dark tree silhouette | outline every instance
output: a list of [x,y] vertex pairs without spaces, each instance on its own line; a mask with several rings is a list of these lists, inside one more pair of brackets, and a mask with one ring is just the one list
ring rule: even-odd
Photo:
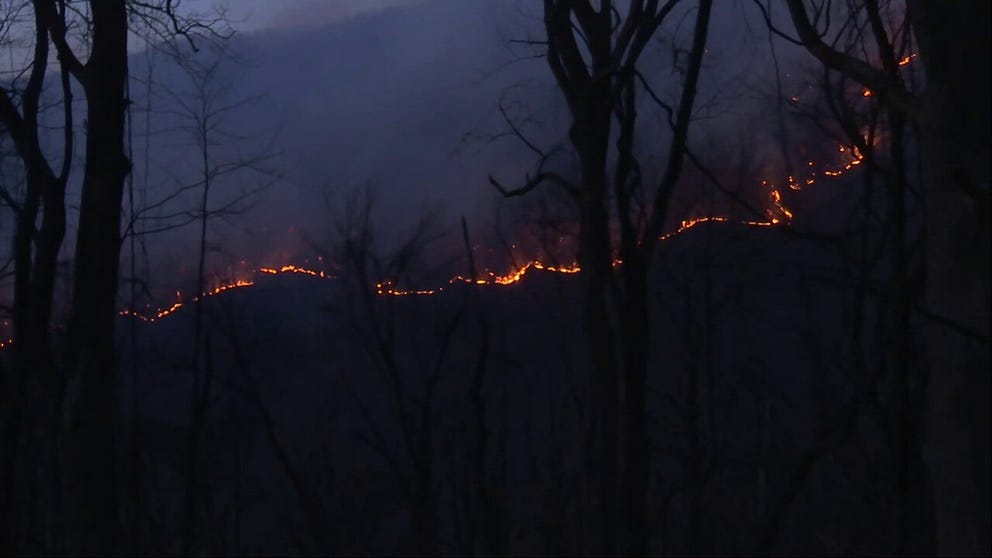
[[[590,411],[586,498],[587,533],[595,539],[589,548],[598,553],[644,554],[648,547],[647,505],[649,490],[649,441],[646,422],[646,386],[650,324],[647,301],[648,275],[656,244],[665,227],[671,195],[679,179],[713,3],[705,0],[699,3],[693,40],[683,81],[680,101],[672,120],[673,132],[667,165],[656,187],[646,195],[641,168],[633,149],[637,117],[638,64],[646,47],[678,2],[632,1],[623,16],[613,2],[560,1],[548,0],[543,4],[548,63],[567,104],[572,118],[569,137],[580,164],[580,184],[573,190],[579,209],[578,261],[582,268],[585,337],[591,373],[588,387]],[[610,147],[615,118],[618,137],[614,176],[610,178]],[[614,252],[609,201],[614,201],[620,243]],[[618,285],[613,275],[614,253],[622,263]],[[611,315],[616,315],[619,331],[613,331]]]
[[[803,0],[787,0],[787,8],[799,42],[826,67],[856,81],[887,100],[894,156],[899,158],[907,124],[914,130],[923,169],[923,199],[926,206],[925,285],[922,307],[930,322],[926,337],[930,367],[927,382],[905,374],[897,380],[895,422],[902,425],[901,443],[904,455],[898,477],[906,497],[921,490],[926,459],[936,503],[937,548],[941,553],[988,554],[990,541],[989,454],[990,421],[987,395],[989,390],[990,338],[990,176],[987,161],[990,147],[989,108],[990,81],[988,72],[990,43],[990,5],[986,2],[947,2],[911,0],[901,7],[925,68],[926,84],[919,92],[900,79],[897,35],[885,25],[890,3],[867,0],[853,4],[849,11],[866,19],[873,43],[865,46],[878,61],[856,57],[831,47],[823,38],[831,30],[826,11],[814,10],[812,20]],[[904,329],[897,339],[909,336],[909,269],[894,269],[893,295],[902,311],[892,325]],[[933,552],[934,547],[916,539],[924,526],[908,516],[903,519],[904,551]],[[893,265],[905,266],[905,225],[896,225]],[[907,192],[897,185],[893,199],[896,216],[900,215]],[[905,499],[902,514],[912,514],[919,504]],[[893,356],[905,359],[906,347],[896,346]],[[905,172],[905,163],[896,160],[896,168]]]
[[[42,467],[56,478],[46,488],[58,493],[61,488],[57,462],[19,463],[18,456],[24,433],[26,406],[44,409],[40,414],[45,432],[57,433],[59,429],[58,393],[63,389],[53,358],[50,330],[58,256],[66,229],[65,192],[71,168],[74,144],[72,94],[67,66],[59,64],[64,124],[60,168],[56,171],[43,150],[39,121],[40,105],[46,74],[49,70],[50,46],[43,2],[33,2],[31,7],[34,27],[33,57],[24,89],[20,90],[16,81],[7,89],[0,90],[0,122],[12,140],[25,172],[25,191],[22,199],[16,200],[5,189],[2,194],[15,215],[13,334],[14,340],[13,376],[9,379],[4,397],[5,416],[2,424],[4,432],[4,501],[0,503],[0,525],[9,530],[5,538],[13,548],[18,548],[19,527],[30,523],[36,509],[25,517],[13,508],[21,491],[17,484],[25,478],[23,474],[35,467]],[[51,446],[44,446],[43,454],[53,455],[55,440],[48,436]],[[14,25],[17,12],[11,12],[5,25]],[[64,10],[47,16],[64,20]],[[41,436],[34,444],[47,437]]]

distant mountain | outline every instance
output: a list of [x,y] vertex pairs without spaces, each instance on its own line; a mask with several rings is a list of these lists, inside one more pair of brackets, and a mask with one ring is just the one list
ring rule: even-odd
[[[217,149],[218,159],[230,158],[239,148],[242,155],[271,137],[273,150],[280,155],[271,164],[284,175],[262,195],[251,212],[218,229],[226,251],[260,256],[298,244],[301,229],[316,236],[327,232],[330,216],[325,198],[341,199],[347,190],[370,184],[380,191],[384,235],[417,219],[422,210],[439,207],[449,215],[488,215],[494,192],[486,178],[491,173],[517,180],[533,165],[533,155],[517,140],[490,141],[490,137],[507,129],[498,112],[500,100],[519,103],[509,109],[517,118],[533,117],[548,125],[541,130],[529,125],[537,140],[549,142],[567,130],[555,117],[562,109],[542,60],[516,60],[527,49],[511,48],[510,39],[527,37],[541,23],[498,1],[437,0],[394,7],[329,25],[251,32],[235,37],[230,49],[243,62],[220,73],[228,85],[223,92],[232,99],[258,97],[224,116],[223,127],[251,138],[240,146]],[[173,187],[170,173],[194,177],[198,166],[188,134],[175,130],[179,122],[169,113],[170,98],[156,95],[152,128],[165,131],[151,140],[151,184],[163,194]],[[153,80],[184,92],[187,80],[175,64],[157,55],[153,60]],[[259,178],[249,176],[220,182],[215,187],[217,204]],[[134,87],[137,135],[143,130],[144,88]],[[131,72],[139,81],[148,73],[146,55],[135,54]],[[171,251],[174,236],[163,240],[162,248]],[[193,197],[171,204],[193,203]]]

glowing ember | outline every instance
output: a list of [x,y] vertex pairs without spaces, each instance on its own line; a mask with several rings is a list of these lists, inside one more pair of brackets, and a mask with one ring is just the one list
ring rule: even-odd
[[288,273],[299,274],[322,278],[330,278],[323,269],[319,271],[305,268],[290,264],[282,266],[279,268],[271,268],[265,267],[259,268],[258,272],[265,274],[274,275],[282,273]]
[[[825,177],[836,178],[841,176],[862,164],[864,157],[857,146],[847,147],[841,144],[838,149],[842,160],[832,168],[823,168],[819,173]],[[769,206],[766,210],[769,216],[770,224],[775,224],[781,221],[790,222],[794,215],[788,208],[784,206],[780,189],[775,183],[764,180],[760,184],[769,189]],[[791,190],[799,190],[804,187],[814,185],[817,179],[816,166],[813,161],[808,161],[807,165],[809,172],[808,176],[800,179],[791,175],[787,176],[785,183]],[[917,54],[911,54],[899,60],[899,66],[906,66],[917,58]],[[862,134],[866,143],[878,144],[880,137],[876,135],[872,138],[869,134],[863,131]],[[868,98],[874,96],[872,89],[864,88],[861,93],[862,97]],[[798,97],[792,96],[792,102],[798,102]]]
[[[452,277],[445,286],[429,289],[400,289],[390,280],[382,280],[375,285],[377,294],[381,296],[431,296],[444,291],[446,287],[459,283],[483,287],[502,287],[519,283],[532,270],[549,273],[574,274],[581,272],[579,264],[557,265],[547,264],[536,258],[508,273],[500,274],[487,270],[476,280],[459,275]],[[743,220],[738,222],[744,226],[769,227],[791,221],[794,215],[784,204],[781,192],[777,186],[764,179],[760,185],[769,190],[768,221]],[[830,178],[838,177],[862,163],[863,157],[857,147],[840,145],[838,151],[843,159],[838,168],[821,170],[820,174]],[[294,274],[323,279],[336,278],[322,270],[316,270],[291,264],[278,267],[260,267],[253,272],[264,275]],[[177,300],[170,306],[146,315],[131,309],[122,310],[119,314],[125,317],[131,317],[147,322],[153,322],[175,314],[188,303],[182,300],[181,294],[177,292]],[[712,222],[729,222],[730,218],[723,216],[704,216],[681,221],[678,228],[661,236],[660,240],[668,240],[701,224]],[[786,183],[791,190],[798,190],[816,183],[816,164],[812,161],[807,161],[809,175],[801,179],[790,174],[786,179]],[[240,280],[221,284],[193,299],[195,301],[235,289],[251,287],[256,283],[250,280]],[[9,346],[13,340],[0,341],[0,349]],[[616,258],[612,263],[613,267],[621,265],[622,261]]]
[[423,290],[406,290],[394,288],[392,282],[388,281],[376,283],[376,291],[378,295],[387,296],[418,296],[433,295],[443,290],[444,288]]
[[[460,283],[483,287],[501,287],[519,283],[531,269],[549,273],[576,274],[582,270],[576,262],[568,265],[550,265],[535,259],[508,273],[501,275],[491,271],[483,272],[484,277],[473,280],[459,275],[449,279],[446,286]],[[762,179],[761,186],[769,189],[768,221],[739,221],[744,226],[769,227],[793,220],[793,213],[785,206],[778,185]],[[847,147],[841,144],[838,148],[842,161],[834,169],[824,169],[819,173],[826,177],[836,178],[861,165],[864,157],[856,146]],[[177,292],[177,300],[171,305],[146,315],[133,309],[125,309],[119,312],[120,316],[133,318],[148,322],[154,322],[175,314],[188,303],[183,301],[181,293]],[[376,283],[376,294],[383,296],[428,296],[437,294],[445,290],[445,286],[432,289],[399,289],[389,279]],[[278,267],[261,267],[253,272],[264,275],[294,274],[323,279],[336,278],[322,270],[316,270],[291,264]],[[678,228],[661,236],[660,240],[668,240],[703,223],[714,222],[729,222],[730,218],[722,216],[707,216],[683,220]],[[192,299],[191,303],[232,290],[246,288],[256,285],[254,281],[244,279],[226,283],[222,283]],[[803,179],[789,174],[786,180],[788,187],[794,191],[816,184],[816,164],[812,161],[807,161],[808,175]],[[916,58],[918,54],[911,54],[899,60],[898,66],[906,66]],[[11,338],[0,338],[0,350],[10,347],[15,340]],[[873,92],[867,88],[862,91],[862,97],[873,97]],[[622,260],[614,259],[611,266],[616,267],[622,264]],[[789,98],[794,104],[799,102],[799,96]],[[880,138],[876,136],[873,143],[878,143]],[[865,141],[870,140],[866,134]]]
[[[491,271],[485,271],[482,278],[471,279],[460,275],[455,276],[448,280],[447,285],[431,289],[400,289],[390,279],[376,283],[376,293],[381,296],[428,296],[440,293],[448,286],[459,283],[482,287],[489,286],[502,287],[518,283],[532,270],[551,273],[578,274],[582,269],[575,263],[563,266],[550,265],[534,258],[513,271],[501,275]],[[781,192],[777,184],[762,179],[761,186],[768,189],[767,221],[744,220],[739,223],[746,226],[767,227],[790,222],[794,215],[784,204]],[[821,176],[837,178],[861,164],[864,158],[857,147],[840,145],[838,149],[842,159],[835,168],[825,168],[820,171]],[[254,272],[265,275],[295,274],[324,279],[335,278],[324,271],[289,264],[278,267],[261,267]],[[148,322],[153,322],[176,313],[185,304],[177,292],[177,301],[169,307],[146,315],[127,309],[120,312],[121,316],[132,317]],[[668,240],[702,223],[715,222],[729,222],[730,218],[723,216],[706,216],[683,220],[678,228],[662,235],[659,240]],[[816,164],[812,161],[807,161],[808,175],[802,178],[791,175],[787,176],[785,183],[791,190],[800,190],[804,187],[815,185],[817,178]],[[194,299],[194,301],[233,289],[251,287],[255,283],[246,279],[230,283],[222,284]],[[899,65],[904,66],[912,62],[918,55],[912,54],[901,59]],[[862,92],[862,97],[872,97],[872,91],[866,88]],[[0,349],[9,346],[12,341],[0,341]],[[789,98],[794,104],[799,102],[799,96]],[[618,258],[612,264],[614,268],[622,263]]]
[[711,222],[727,222],[729,218],[723,217],[708,216],[710,217],[704,217],[686,220],[682,221],[679,228],[660,237],[661,240],[667,240],[688,230],[702,223]]
[[[573,274],[580,272],[581,268],[575,263],[565,266],[548,265],[538,260],[532,260],[511,272],[501,275],[491,271],[483,272],[488,278],[478,278],[474,280],[460,275],[455,276],[448,280],[447,286],[459,283],[478,286],[506,286],[520,282],[527,273],[532,269],[550,273]],[[376,291],[378,295],[399,296],[420,296],[433,295],[444,291],[446,287],[440,287],[433,289],[397,289],[392,282],[387,280],[376,284]]]
[[[142,321],[149,322],[154,322],[169,316],[175,313],[187,304],[181,300],[181,293],[177,292],[177,301],[167,308],[157,310],[152,314],[147,315],[138,312],[132,309],[125,309],[119,312],[120,316],[136,318]],[[208,297],[215,296],[228,291],[235,289],[250,287],[254,285],[254,281],[242,280],[238,280],[234,282],[221,284],[208,291],[203,293],[199,296],[193,298],[191,302],[195,302]]]
[[[261,267],[253,272],[264,275],[294,274],[323,279],[333,279],[333,276],[322,270],[316,270],[292,264],[288,264],[278,267]],[[131,317],[148,322],[153,322],[173,314],[187,304],[182,301],[181,293],[176,292],[177,301],[167,308],[160,309],[150,314],[143,314],[137,311],[129,309],[122,310],[119,315],[126,317]],[[254,286],[254,281],[248,280],[237,280],[237,281],[222,283],[197,297],[192,298],[192,302],[208,297],[217,295],[230,290]]]

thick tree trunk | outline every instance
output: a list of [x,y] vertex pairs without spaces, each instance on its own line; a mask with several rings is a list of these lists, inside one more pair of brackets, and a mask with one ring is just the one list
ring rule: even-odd
[[33,517],[33,510],[20,508],[15,510],[23,488],[22,471],[31,469],[22,463],[22,450],[28,392],[29,375],[33,375],[39,355],[39,342],[32,326],[31,287],[32,248],[35,223],[40,207],[40,192],[36,175],[28,171],[27,176],[27,197],[18,214],[14,240],[14,271],[13,328],[13,370],[4,395],[4,481],[3,508],[0,526],[5,532],[3,551],[13,553],[18,549],[23,525]]
[[127,74],[127,14],[124,0],[91,2],[92,46],[83,84],[86,93],[88,127],[85,165],[77,240],[72,304],[69,321],[66,362],[71,384],[67,403],[70,411],[68,461],[73,517],[70,546],[79,553],[103,553],[116,548],[118,537],[114,433],[116,408],[114,332],[119,260],[121,205],[124,182],[130,168],[125,151],[124,130],[126,108],[125,89]]
[[925,391],[920,370],[913,365],[916,347],[912,339],[912,309],[918,301],[918,295],[914,294],[909,241],[907,200],[911,195],[908,179],[904,144],[906,125],[904,113],[892,108],[889,112],[889,148],[892,164],[891,179],[888,183],[890,236],[890,279],[887,291],[886,311],[883,320],[885,327],[885,364],[892,387],[888,404],[890,410],[889,433],[896,463],[896,486],[899,493],[899,536],[897,552],[902,555],[932,555],[936,549],[932,486],[922,458],[922,418]]
[[[50,481],[44,488],[46,496],[36,495],[33,508],[13,510],[13,500],[4,504],[7,519],[3,523],[13,533],[24,531],[20,527],[43,519],[37,514],[43,512],[55,517],[61,512],[58,496],[60,489],[57,472],[53,470],[57,465],[59,415],[57,402],[62,389],[62,383],[53,359],[50,337],[54,288],[58,257],[65,231],[64,193],[60,183],[50,172],[40,155],[40,149],[27,164],[28,197],[18,216],[15,236],[14,351],[14,375],[7,395],[10,407],[5,426],[5,487],[9,499],[15,499],[17,494],[24,489],[25,474],[40,471]],[[25,442],[32,449],[22,457],[19,450]],[[41,227],[35,230],[39,212],[41,216]],[[26,413],[33,408],[30,418]]]
[[926,341],[929,365],[926,387],[903,385],[904,390],[925,390],[925,414],[922,418],[922,453],[933,483],[937,528],[937,550],[939,554],[988,555],[990,551],[990,418],[990,286],[990,93],[990,16],[992,5],[986,0],[907,0],[910,22],[926,72],[926,90],[918,98],[887,72],[879,72],[864,62],[831,50],[807,18],[802,0],[789,0],[788,5],[794,24],[807,49],[828,66],[887,96],[894,107],[904,112],[916,126],[923,169],[924,200],[926,208],[924,314],[927,320]]
[[[942,321],[931,321],[927,335],[930,365],[924,455],[933,480],[936,504],[938,553],[954,555],[988,555],[990,551],[990,388],[990,228],[989,224],[990,80],[990,4],[985,0],[966,2],[910,0],[913,26],[927,74],[926,110],[920,130],[927,205],[926,257],[927,261],[925,307]],[[970,331],[967,336],[954,328]]]
[[623,315],[624,379],[623,415],[624,425],[624,472],[621,490],[621,503],[624,513],[623,544],[621,548],[624,555],[634,556],[645,555],[648,551],[649,536],[646,522],[649,485],[649,443],[646,420],[646,402],[649,335],[650,330],[647,292],[647,273],[645,264],[639,255],[624,261],[625,295]]
[[571,140],[582,162],[582,189],[580,225],[579,263],[582,267],[583,315],[583,331],[590,373],[588,385],[589,427],[587,444],[586,487],[587,534],[592,537],[590,549],[594,554],[611,554],[615,552],[617,540],[618,381],[607,297],[611,271],[611,257],[609,219],[606,207],[606,155],[610,130],[610,119],[607,84],[591,86],[597,90],[586,93],[583,110],[576,111]]

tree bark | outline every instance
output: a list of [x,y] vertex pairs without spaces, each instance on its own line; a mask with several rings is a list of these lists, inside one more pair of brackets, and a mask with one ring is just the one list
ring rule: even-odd
[[[15,207],[13,333],[13,375],[4,394],[3,446],[4,496],[0,501],[0,523],[6,534],[4,549],[14,552],[19,548],[21,535],[28,529],[41,530],[57,541],[60,537],[46,528],[54,521],[57,532],[61,510],[57,452],[59,447],[58,401],[63,387],[53,357],[50,337],[54,288],[58,255],[65,233],[65,187],[72,155],[72,97],[66,68],[61,72],[65,122],[61,175],[55,175],[41,147],[38,120],[40,100],[49,59],[48,31],[42,10],[36,2],[34,6],[35,41],[32,66],[19,109],[7,92],[0,92],[0,120],[11,137],[25,170],[26,193],[20,207]],[[36,494],[32,505],[14,509],[16,501],[24,502],[25,481],[34,474],[47,478],[44,495]],[[30,450],[21,455],[22,448]]]
[[608,93],[604,84],[595,91],[586,93],[585,108],[575,114],[576,121],[571,132],[571,140],[580,157],[582,169],[582,195],[580,212],[580,241],[578,259],[583,271],[581,278],[583,297],[583,329],[590,371],[589,388],[590,418],[587,463],[587,510],[591,513],[588,533],[596,538],[591,550],[597,554],[613,554],[616,548],[617,534],[618,382],[614,353],[613,335],[608,308],[607,293],[611,272],[609,217],[606,208],[606,153],[610,129],[610,117],[606,97]]
[[73,549],[83,554],[106,553],[117,549],[119,527],[115,457],[116,363],[114,336],[119,261],[121,205],[125,179],[131,168],[125,150],[125,131],[127,63],[127,11],[125,0],[102,0],[90,3],[92,27],[90,56],[81,79],[86,95],[88,129],[75,260],[72,301],[67,336],[66,367],[73,387],[66,403],[69,407],[69,461],[73,518],[70,543]]
[[988,555],[990,551],[990,438],[990,304],[990,222],[989,218],[990,86],[990,5],[987,1],[953,2],[909,0],[912,22],[927,75],[927,89],[923,97],[926,113],[920,130],[927,216],[925,305],[928,311],[975,334],[984,341],[969,339],[939,323],[932,323],[926,336],[930,366],[924,456],[933,480],[936,509],[938,553],[946,555]]
[[802,0],[787,1],[797,31],[807,50],[827,66],[885,94],[916,128],[922,165],[926,212],[925,255],[926,261],[924,306],[929,320],[925,333],[929,366],[925,397],[926,412],[922,419],[922,454],[933,483],[937,528],[937,553],[956,555],[987,555],[990,551],[990,411],[990,283],[990,108],[987,100],[990,94],[990,4],[983,0],[948,2],[936,0],[907,0],[910,22],[926,72],[926,89],[919,96],[909,92],[891,74],[826,46],[808,20]]

